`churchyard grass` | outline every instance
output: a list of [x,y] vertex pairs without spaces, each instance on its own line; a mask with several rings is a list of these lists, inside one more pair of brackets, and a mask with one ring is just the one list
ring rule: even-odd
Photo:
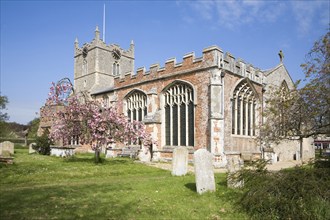
[[241,191],[227,189],[226,185],[225,174],[216,174],[215,177],[217,189],[215,193],[207,193],[200,195],[196,194],[195,179],[193,173],[182,177],[173,177],[170,171],[163,170],[135,162],[129,159],[105,159],[99,164],[94,163],[93,154],[80,154],[70,159],[59,158],[34,154],[28,156],[28,149],[19,148],[15,147],[15,155],[14,164],[10,165],[0,164],[0,219],[127,219],[247,219],[247,215],[236,209],[235,202]]

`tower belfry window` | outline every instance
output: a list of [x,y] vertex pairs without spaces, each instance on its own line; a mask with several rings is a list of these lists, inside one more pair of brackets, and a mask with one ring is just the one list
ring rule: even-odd
[[112,72],[114,76],[118,76],[120,73],[120,66],[118,62],[114,62],[112,68]]
[[194,103],[193,88],[186,84],[181,83],[177,83],[167,89],[164,93],[165,104],[164,108],[165,114],[165,144],[172,146],[194,146]]

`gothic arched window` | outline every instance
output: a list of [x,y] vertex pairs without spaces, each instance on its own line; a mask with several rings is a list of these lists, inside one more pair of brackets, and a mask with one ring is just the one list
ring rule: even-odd
[[114,62],[113,65],[113,69],[112,67],[113,74],[114,76],[118,76],[120,71],[120,66],[118,62]]
[[127,102],[127,115],[130,120],[142,121],[147,113],[147,97],[143,92],[139,91],[136,91],[132,93],[126,98]]
[[234,91],[232,101],[232,134],[238,135],[251,136],[255,136],[256,114],[256,98],[254,92],[247,82],[243,81],[244,82],[239,83]]
[[286,125],[286,120],[287,120],[285,112],[286,107],[289,103],[290,97],[290,91],[287,84],[285,80],[284,80],[281,85],[280,89],[279,90],[279,99],[280,97],[279,107],[280,113],[279,111],[280,125],[281,129],[280,130],[280,135],[286,135],[287,132],[286,131],[287,129],[285,125]]
[[168,88],[164,93],[165,107],[164,105],[165,113],[165,144],[173,146],[194,146],[194,103],[193,88],[186,84],[181,83],[177,83]]

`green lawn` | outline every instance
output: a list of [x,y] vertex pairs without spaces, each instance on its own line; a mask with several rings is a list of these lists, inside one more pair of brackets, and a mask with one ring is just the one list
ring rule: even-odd
[[28,155],[28,149],[15,149],[14,165],[0,165],[0,220],[11,219],[248,219],[247,215],[236,209],[234,204],[240,192],[227,189],[225,179],[225,174],[216,174],[217,192],[198,195],[195,191],[195,179],[193,174],[182,177],[172,177],[170,172],[141,164],[128,159],[107,159],[101,164],[94,164],[93,154],[78,155],[70,159],[66,159],[37,155]]

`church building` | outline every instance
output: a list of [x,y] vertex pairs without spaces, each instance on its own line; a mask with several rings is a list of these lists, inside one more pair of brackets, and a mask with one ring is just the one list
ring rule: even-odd
[[182,146],[188,148],[191,154],[199,148],[207,148],[214,156],[214,166],[225,166],[228,158],[239,157],[245,160],[249,160],[268,157],[274,161],[293,160],[299,152],[299,144],[287,144],[283,147],[274,147],[272,152],[265,152],[257,139],[259,133],[258,128],[263,122],[262,114],[269,87],[279,87],[284,86],[288,89],[293,89],[293,82],[281,59],[278,65],[270,70],[264,71],[235,57],[228,52],[224,53],[218,46],[213,46],[203,49],[201,57],[195,57],[195,53],[189,53],[183,56],[183,60],[180,64],[173,58],[166,60],[164,65],[155,64],[147,68],[138,68],[135,73],[134,41],[132,41],[127,50],[115,44],[108,45],[101,39],[99,31],[96,27],[94,39],[89,43],[85,43],[80,47],[77,39],[74,45],[74,89],[76,93],[80,93],[93,99],[98,100],[105,106],[111,106],[118,105],[121,112],[132,120],[138,120],[144,122],[148,131],[156,142],[151,149],[152,160],[157,161],[171,160],[173,149]]

